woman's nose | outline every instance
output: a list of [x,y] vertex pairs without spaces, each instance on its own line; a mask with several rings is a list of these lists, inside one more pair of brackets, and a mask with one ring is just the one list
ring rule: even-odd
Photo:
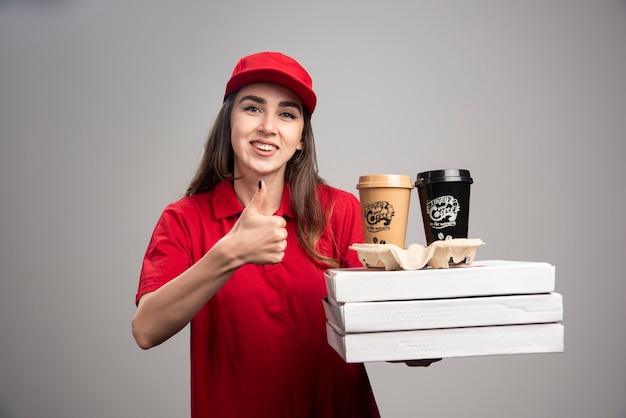
[[272,134],[276,132],[276,127],[275,122],[273,117],[269,116],[264,116],[259,126],[259,130],[266,133]]

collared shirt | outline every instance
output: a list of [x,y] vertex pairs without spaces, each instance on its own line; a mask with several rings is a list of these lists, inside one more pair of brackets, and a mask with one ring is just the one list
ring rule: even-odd
[[[363,418],[379,416],[365,368],[362,364],[347,364],[327,343],[322,299],[326,294],[323,272],[327,267],[312,259],[297,241],[296,224],[290,202],[289,189],[285,188],[281,205],[276,214],[286,219],[288,235],[284,259],[280,263],[271,265],[245,265],[239,268],[228,281],[198,313],[191,323],[191,403],[192,417],[242,417]],[[236,196],[231,181],[223,181],[211,191],[184,198],[167,206],[156,226],[144,259],[137,296],[155,290],[184,271],[197,261],[223,236],[233,227],[243,209]],[[364,242],[359,202],[352,194],[327,186],[320,186],[318,192],[324,208],[330,211],[329,223],[318,244],[318,251],[339,260],[342,267],[361,266],[356,253],[348,248],[351,244]]]

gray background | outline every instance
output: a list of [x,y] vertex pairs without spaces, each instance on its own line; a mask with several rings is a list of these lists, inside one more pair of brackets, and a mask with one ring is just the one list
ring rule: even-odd
[[[129,330],[140,262],[157,217],[167,203],[181,196],[200,158],[207,130],[220,104],[225,83],[238,57],[261,50],[280,50],[298,59],[311,72],[320,101],[313,120],[322,175],[333,185],[354,192],[359,175],[380,172],[412,175],[424,170],[454,167],[470,169],[473,179],[470,236],[486,241],[477,257],[551,262],[557,269],[557,288],[565,302],[566,353],[447,359],[426,369],[386,363],[367,364],[383,417],[626,417],[626,283],[624,279],[626,140],[626,3],[622,1],[370,1],[342,0],[307,2],[207,1],[0,1],[0,417],[178,417],[188,415],[188,329],[147,353],[136,347]],[[424,243],[416,192],[412,196],[408,243]]]

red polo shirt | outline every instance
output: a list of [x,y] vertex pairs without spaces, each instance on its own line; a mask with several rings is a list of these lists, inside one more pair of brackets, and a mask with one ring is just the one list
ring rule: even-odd
[[[297,242],[295,221],[289,199],[289,192],[286,188],[281,205],[276,214],[287,219],[288,243],[283,261],[275,265],[244,265],[235,272],[230,279],[198,313],[191,323],[191,417],[246,418],[260,417],[353,418],[380,417],[364,366],[360,364],[347,364],[327,343],[325,331],[325,317],[321,300],[326,293],[323,275],[325,267],[312,260]],[[211,191],[184,198],[167,206],[156,226],[144,259],[137,296],[155,290],[184,271],[203,256],[216,242],[232,228],[243,208],[236,198],[231,181],[224,181]],[[352,194],[327,186],[320,186],[319,191],[324,207],[333,208],[328,227],[319,241],[318,252],[340,259],[342,267],[361,265],[355,252],[347,248],[350,244],[363,242],[359,202]]]

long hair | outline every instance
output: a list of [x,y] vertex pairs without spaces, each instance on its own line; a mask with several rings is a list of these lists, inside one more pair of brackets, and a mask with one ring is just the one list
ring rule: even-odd
[[[313,259],[333,267],[338,267],[340,263],[336,259],[320,254],[316,249],[317,242],[326,228],[329,216],[328,210],[332,209],[323,207],[318,194],[319,186],[327,183],[319,176],[310,112],[303,110],[304,124],[302,135],[302,149],[297,151],[286,164],[285,179],[290,191],[291,203],[296,219],[298,241]],[[231,129],[230,118],[233,107],[236,92],[232,92],[225,100],[208,135],[203,156],[199,166],[184,195],[189,196],[211,190],[220,182],[227,179],[234,180],[234,154],[230,140]]]

